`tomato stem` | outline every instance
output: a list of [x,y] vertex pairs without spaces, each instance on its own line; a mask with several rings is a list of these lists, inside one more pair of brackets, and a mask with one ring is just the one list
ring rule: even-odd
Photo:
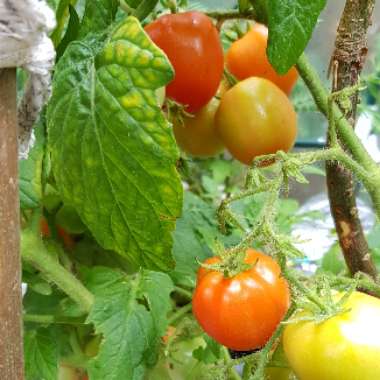
[[329,314],[330,310],[320,299],[317,294],[312,291],[312,290],[305,286],[291,270],[286,270],[282,272],[284,276],[289,282],[292,285],[296,288],[303,294],[313,303],[320,309],[323,314]]
[[206,12],[206,15],[218,21],[221,21],[235,19],[249,19],[254,20],[258,17],[256,17],[256,13],[252,10],[247,11],[245,12],[241,12],[237,10],[226,11],[220,10],[221,11],[217,10],[216,11],[212,11]]
[[48,280],[53,282],[64,292],[87,312],[90,311],[94,301],[94,297],[92,293],[88,291],[86,287],[70,272],[62,266],[54,256],[48,252],[41,238],[39,238],[31,229],[27,229],[22,232],[21,239],[21,254],[23,259],[42,272],[42,273]]
[[[242,379],[233,366],[230,366],[228,365],[228,370],[230,377],[231,380],[240,380]],[[223,351],[221,351],[226,364],[229,364],[232,360],[228,350],[227,348],[223,346],[221,349]]]
[[339,136],[350,151],[357,162],[361,164],[366,170],[379,172],[376,162],[371,157],[361,142],[357,137],[349,122],[344,116],[339,108],[335,103],[330,108],[329,105],[329,94],[315,70],[308,60],[306,55],[304,54],[297,60],[297,68],[300,75],[308,88],[314,99],[316,104],[321,112],[327,117],[329,116],[329,108],[333,115]]
[[25,314],[23,317],[24,322],[32,323],[47,324],[64,324],[79,325],[83,325],[85,321],[85,319],[80,317],[69,317],[63,316],[49,315],[29,314]]
[[[265,368],[270,359],[270,353],[274,345],[281,335],[285,326],[283,323],[280,323],[267,343],[258,355],[258,359],[256,369],[253,377],[248,378],[254,380],[261,380],[265,378],[265,373],[264,375]],[[287,320],[294,312],[294,308],[295,307],[291,306],[282,321],[283,322]]]
[[174,312],[168,320],[168,325],[171,325],[184,315],[188,313],[192,308],[192,304],[190,303],[180,308],[175,312]]
[[192,298],[192,292],[181,287],[177,286],[175,286],[174,289],[174,291],[183,296],[188,300],[191,300]]

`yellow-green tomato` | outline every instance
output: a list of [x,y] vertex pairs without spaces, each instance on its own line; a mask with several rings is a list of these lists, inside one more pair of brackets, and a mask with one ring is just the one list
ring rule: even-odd
[[173,128],[176,140],[179,146],[186,152],[194,156],[201,157],[209,157],[220,153],[223,149],[223,145],[219,137],[216,133],[214,119],[216,111],[219,105],[219,101],[214,97],[210,102],[193,116],[185,116],[182,123],[177,119],[173,124]]
[[[291,366],[299,380],[371,380],[380,379],[380,300],[374,297],[354,291],[344,306],[348,311],[318,324],[314,322],[301,322],[289,325],[284,329],[283,342],[284,351]],[[302,312],[299,316],[306,314]]]
[[58,380],[81,380],[84,372],[78,369],[67,365],[61,364],[60,364],[58,368]]
[[266,380],[291,380],[293,379],[291,370],[289,368],[275,367],[269,367],[265,369]]
[[256,77],[251,77],[240,82],[227,91],[221,98],[220,105],[215,116],[215,125],[221,139],[225,146],[234,157],[245,164],[250,164],[256,156],[276,153],[280,150],[287,151],[293,147],[297,133],[297,118],[293,106],[285,93],[269,80]]

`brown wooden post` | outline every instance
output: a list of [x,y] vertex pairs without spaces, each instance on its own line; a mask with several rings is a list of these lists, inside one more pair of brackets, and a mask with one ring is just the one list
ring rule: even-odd
[[[351,274],[362,272],[367,274],[376,280],[378,273],[370,253],[368,245],[361,223],[357,207],[354,186],[354,179],[352,173],[337,162],[326,162],[328,191],[332,216],[333,216],[340,243],[346,262]],[[374,0],[347,0],[338,27],[334,53],[332,54],[331,66],[333,77],[333,91],[338,91],[357,84],[367,55],[367,32],[370,25],[375,2]],[[358,98],[358,93],[352,97],[352,107],[347,116],[352,126],[355,127]]]
[[24,379],[23,370],[22,314],[21,277],[21,262],[19,250],[19,204],[18,181],[18,151],[16,105],[16,69],[0,69],[0,380],[20,380]]

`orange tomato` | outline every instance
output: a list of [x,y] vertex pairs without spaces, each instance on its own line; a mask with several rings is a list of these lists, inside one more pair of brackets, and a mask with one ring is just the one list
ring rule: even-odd
[[274,70],[267,57],[266,53],[268,38],[268,30],[266,26],[256,23],[249,32],[240,39],[234,42],[231,46],[226,55],[226,64],[229,71],[241,81],[249,77],[255,76],[267,79],[271,81],[283,90],[287,94],[289,95],[298,78],[298,72],[294,66],[284,75],[280,75]]
[[250,164],[254,158],[260,155],[273,154],[280,150],[287,151],[293,147],[297,133],[297,118],[293,107],[287,96],[276,86],[268,80],[262,78],[252,77],[239,82],[222,96],[219,107],[215,116],[215,126],[222,141],[231,154],[240,161],[246,164]]
[[[197,284],[193,298],[193,312],[196,318],[206,333],[225,346],[236,351],[242,351],[253,350],[264,346],[284,316],[290,304],[290,294],[287,281],[282,277],[280,267],[271,257],[249,248],[246,252],[245,263],[252,264],[251,268],[236,275],[231,278],[225,278],[221,272],[201,268],[198,273]],[[214,257],[205,261],[208,265],[220,261],[220,257]]]
[[183,122],[175,120],[173,124],[173,129],[176,140],[179,146],[186,152],[194,156],[203,157],[209,157],[221,152],[224,147],[216,131],[214,117],[220,102],[214,97],[210,102],[193,116],[183,116]]

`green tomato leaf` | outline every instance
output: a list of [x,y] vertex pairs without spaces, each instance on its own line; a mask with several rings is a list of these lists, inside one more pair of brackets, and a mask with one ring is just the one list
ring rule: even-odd
[[158,106],[155,91],[169,82],[173,76],[173,71],[165,55],[148,38],[137,19],[130,17],[116,27],[109,38],[91,35],[83,41],[71,43],[56,68],[53,86],[53,94],[48,109],[48,128],[53,170],[58,188],[65,203],[73,206],[96,239],[106,249],[113,250],[126,257],[138,266],[166,271],[175,266],[171,255],[172,243],[171,233],[182,208],[182,186],[176,168],[178,153],[172,131]]
[[57,25],[54,30],[51,34],[50,37],[53,42],[54,46],[57,48],[61,41],[63,32],[64,32],[67,19],[69,16],[69,6],[75,4],[73,4],[75,0],[60,0],[56,8],[56,15],[55,13]]
[[272,1],[270,0],[250,0],[251,3],[255,11],[257,21],[262,23],[267,24],[268,20],[268,5],[269,7],[268,1]]
[[318,271],[330,272],[336,275],[342,274],[343,271],[347,268],[345,264],[341,249],[340,248],[339,244],[336,243],[330,248],[328,252],[326,252],[322,259],[321,264],[320,270]]
[[43,127],[43,121],[39,121],[37,126],[35,129],[35,135],[36,139],[35,144],[31,150],[27,159],[25,160],[20,160],[19,165],[19,189],[21,208],[24,209],[31,209],[39,207],[42,195],[42,186],[41,182],[42,174],[42,165],[44,154],[44,149],[45,139]]
[[189,192],[185,192],[185,199],[183,216],[178,220],[174,237],[174,242],[173,251],[176,263],[175,270],[170,274],[175,283],[191,287],[195,286],[195,279],[196,273],[199,267],[199,262],[204,260],[212,255],[212,253],[209,247],[219,235],[215,219],[215,210],[200,198]]
[[141,21],[145,19],[155,8],[158,2],[158,0],[142,0],[136,8],[133,14],[136,17]]
[[89,364],[89,375],[92,380],[98,380],[140,379],[146,366],[153,366],[157,358],[160,338],[165,333],[167,325],[167,316],[171,305],[170,294],[173,289],[173,285],[169,277],[163,273],[147,271],[143,271],[133,276],[128,277],[123,273],[99,267],[91,270],[87,275],[86,284],[95,295],[95,303],[88,317],[88,322],[94,324],[96,332],[103,335],[103,339],[99,353]]
[[84,37],[89,33],[103,32],[105,30],[110,26],[115,19],[116,14],[119,4],[119,0],[87,0],[81,26],[80,33],[80,38]]
[[69,6],[69,12],[70,16],[67,28],[65,34],[63,38],[59,44],[56,50],[56,60],[58,61],[63,54],[69,43],[77,38],[79,31],[80,26],[80,22],[79,17],[74,7],[70,5]]
[[193,351],[192,356],[200,362],[206,363],[207,364],[211,364],[216,362],[221,356],[221,350],[222,346],[210,337],[204,333],[203,337],[206,343],[205,347],[204,345],[198,347],[197,349]]
[[305,49],[309,41],[320,14],[326,4],[326,0],[271,0],[267,2],[269,20],[268,21],[269,32],[268,57],[270,62],[279,74],[285,74],[296,62]]
[[55,216],[55,221],[57,225],[61,227],[66,231],[71,234],[80,234],[85,232],[86,228],[79,216],[74,208],[68,205],[63,205],[57,212]]
[[25,364],[26,380],[56,380],[58,371],[58,357],[57,344],[50,330],[44,328],[40,328],[36,330],[26,331],[24,335],[24,350]]

